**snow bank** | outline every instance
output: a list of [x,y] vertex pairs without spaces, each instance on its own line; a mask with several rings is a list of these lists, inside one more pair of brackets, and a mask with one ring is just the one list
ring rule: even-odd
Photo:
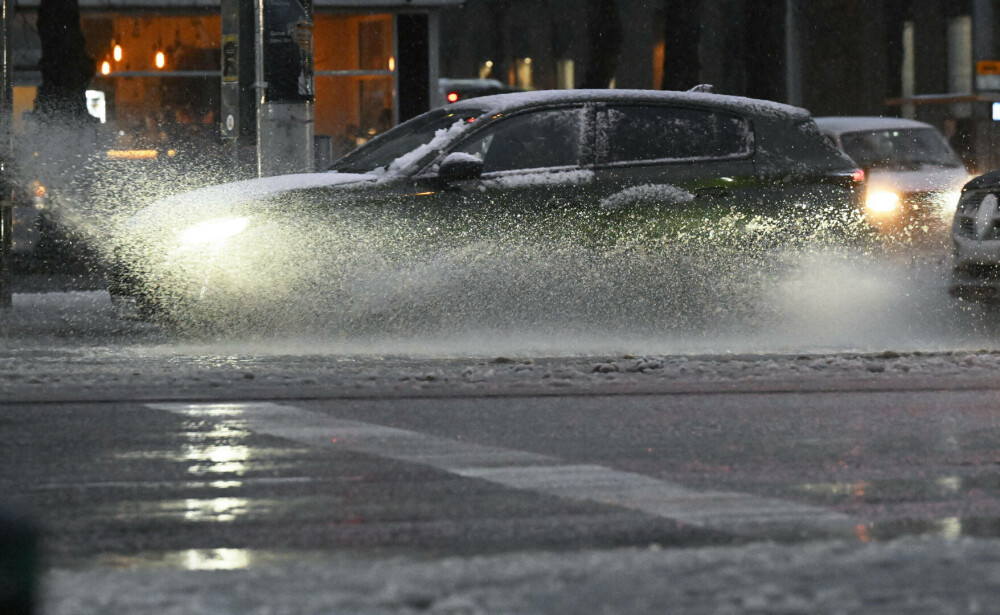
[[[909,538],[887,543],[810,543],[787,546],[760,544],[738,547],[664,550],[658,547],[572,553],[518,553],[486,557],[431,559],[403,557],[384,559],[348,554],[273,554],[243,570],[188,570],[145,566],[117,569],[54,570],[44,578],[44,615],[83,615],[113,613],[136,615],[211,615],[351,613],[380,614],[424,613],[477,615],[489,613],[548,614],[579,613],[686,614],[785,613],[892,614],[991,613],[1000,576],[1000,540]],[[254,552],[244,552],[245,561],[253,562]]]

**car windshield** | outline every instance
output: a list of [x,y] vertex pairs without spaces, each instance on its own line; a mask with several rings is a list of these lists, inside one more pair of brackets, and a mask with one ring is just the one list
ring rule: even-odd
[[481,115],[482,111],[474,109],[465,109],[458,111],[447,109],[420,116],[402,124],[386,132],[364,145],[344,156],[332,166],[331,170],[349,173],[367,173],[389,166],[393,161],[430,143],[438,131],[447,129],[460,121],[467,121]]
[[897,170],[916,170],[924,166],[932,166],[956,168],[961,166],[962,162],[941,135],[933,128],[919,128],[915,129],[896,129],[847,133],[841,136],[844,150],[861,167]]

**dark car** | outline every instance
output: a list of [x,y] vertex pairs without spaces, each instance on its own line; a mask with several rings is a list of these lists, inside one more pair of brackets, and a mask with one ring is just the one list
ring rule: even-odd
[[951,294],[964,299],[995,303],[1000,301],[1000,203],[1000,170],[995,170],[970,180],[963,188],[957,205],[952,228],[954,251],[952,277],[950,288]]
[[597,254],[631,249],[654,257],[658,250],[706,249],[740,258],[767,248],[817,240],[856,238],[865,234],[860,204],[863,173],[821,135],[807,111],[777,103],[704,93],[612,90],[569,90],[519,93],[469,99],[426,113],[390,130],[337,161],[330,172],[264,178],[211,187],[170,197],[143,209],[131,219],[118,250],[111,292],[117,301],[160,311],[195,304],[241,305],[241,301],[309,291],[333,292],[349,283],[337,268],[345,260],[363,261],[372,273],[383,263],[461,246],[471,252],[500,249],[507,242],[583,246]]

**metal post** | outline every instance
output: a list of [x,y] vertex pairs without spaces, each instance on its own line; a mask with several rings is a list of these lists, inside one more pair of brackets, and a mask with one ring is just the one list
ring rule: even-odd
[[10,54],[10,33],[13,17],[12,12],[14,5],[13,0],[2,0],[0,7],[0,308],[10,307],[12,303],[12,261],[13,203],[13,193],[10,175],[13,153],[12,130],[13,111],[12,88],[12,70]]
[[312,4],[310,0],[256,0],[255,20],[256,38],[257,136],[258,176],[266,176],[289,173],[305,173],[314,171],[314,91],[312,25]]
[[266,0],[254,0],[255,4],[254,17],[254,41],[255,75],[254,85],[255,91],[255,131],[257,155],[258,177],[264,177],[263,161],[265,154],[261,141],[262,132],[261,127],[262,116],[261,111],[265,98],[267,85],[265,80],[264,63],[264,32],[265,22],[264,13]]
[[802,75],[801,58],[801,50],[798,29],[798,12],[796,0],[786,0],[785,29],[786,79],[786,95],[788,104],[795,106],[803,106],[801,79]]
[[[997,124],[992,117],[992,105],[988,103],[980,103],[974,106],[974,154],[976,169],[983,171],[995,168],[1000,161],[993,144],[995,135],[998,131]],[[995,42],[996,37],[995,12],[991,0],[972,0],[973,44],[973,62],[996,59]]]
[[221,0],[222,52],[222,74],[220,108],[220,134],[228,146],[232,168],[242,179],[244,163],[243,154],[256,144],[256,97],[259,93],[255,86],[256,78],[255,42],[256,38],[255,15],[255,0]]
[[6,615],[31,615],[36,612],[36,602],[39,531],[33,522],[22,514],[17,514],[10,510],[0,508],[0,611]]

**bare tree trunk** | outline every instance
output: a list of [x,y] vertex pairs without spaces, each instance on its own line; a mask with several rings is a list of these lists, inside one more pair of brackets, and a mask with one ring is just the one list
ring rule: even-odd
[[700,63],[699,52],[701,21],[701,0],[664,0],[664,49],[662,90],[686,90],[699,84]]
[[86,54],[81,26],[78,0],[41,0],[38,11],[37,26],[42,48],[40,67],[42,82],[35,105],[39,118],[45,121],[64,123],[89,121],[86,105],[85,92],[94,72],[95,64],[94,59]]
[[588,26],[590,55],[581,86],[585,88],[608,88],[614,76],[623,40],[622,26],[616,0],[591,0],[588,6]]

